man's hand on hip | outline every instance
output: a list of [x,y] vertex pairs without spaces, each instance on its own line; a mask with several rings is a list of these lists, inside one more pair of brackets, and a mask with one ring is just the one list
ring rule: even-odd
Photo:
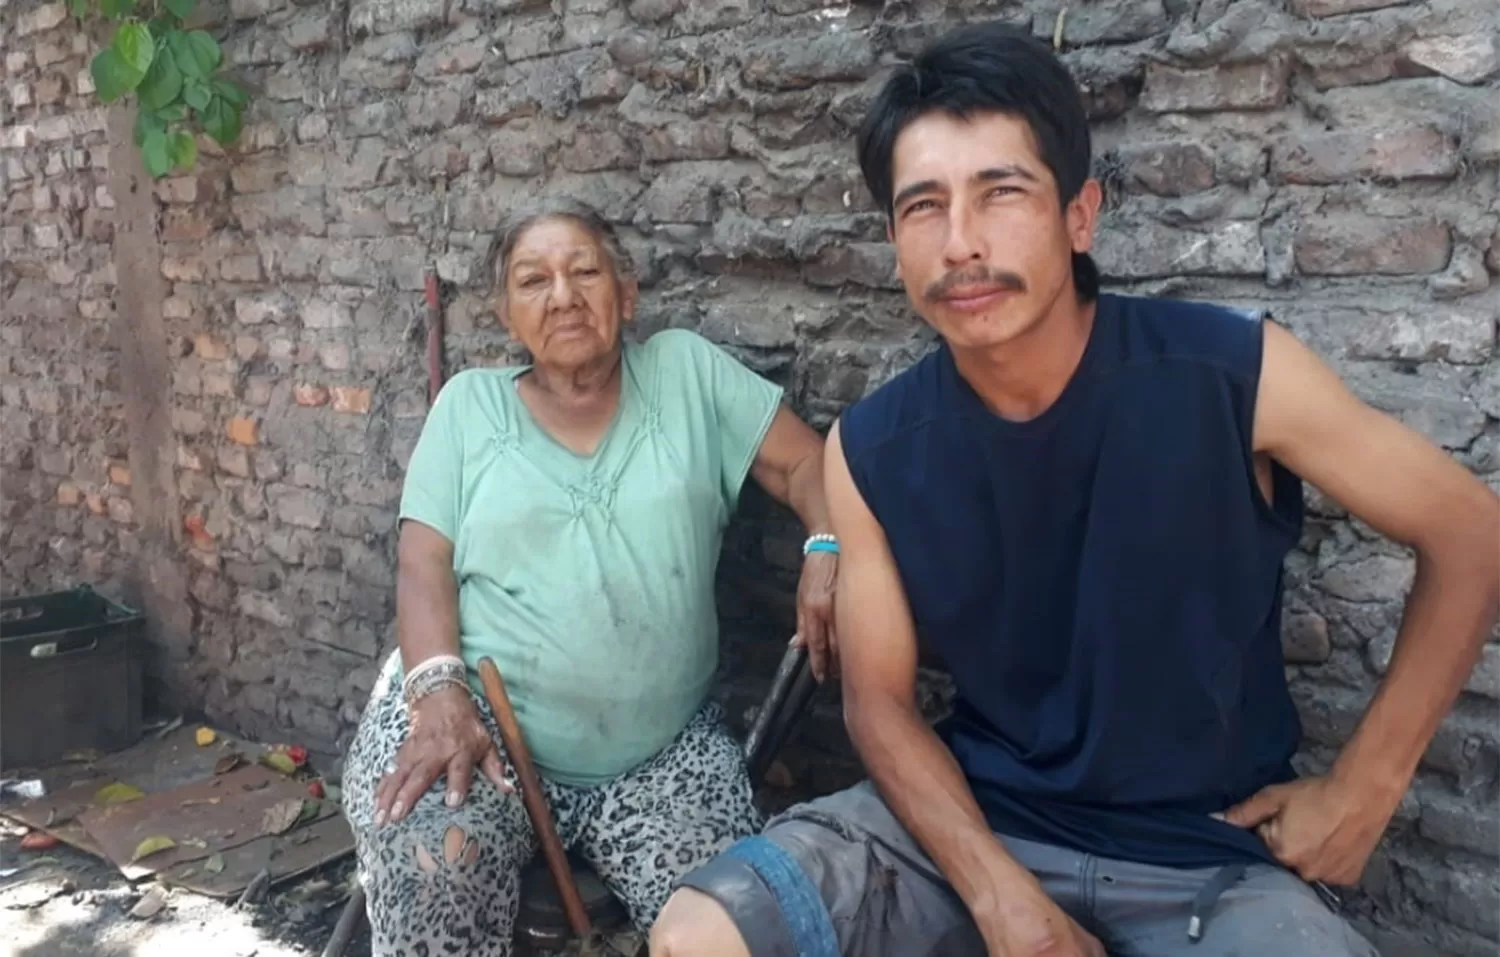
[[1267,787],[1225,813],[1225,820],[1240,827],[1254,828],[1276,858],[1305,880],[1347,886],[1357,884],[1367,862],[1381,838],[1400,800],[1362,790],[1334,775],[1324,775]]

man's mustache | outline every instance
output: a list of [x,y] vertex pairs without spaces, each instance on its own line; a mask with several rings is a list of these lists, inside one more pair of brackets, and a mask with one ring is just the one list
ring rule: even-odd
[[931,304],[946,298],[955,289],[963,286],[976,285],[995,286],[1011,292],[1024,292],[1026,287],[1023,278],[1014,273],[990,269],[982,266],[970,266],[949,273],[927,287],[923,297]]

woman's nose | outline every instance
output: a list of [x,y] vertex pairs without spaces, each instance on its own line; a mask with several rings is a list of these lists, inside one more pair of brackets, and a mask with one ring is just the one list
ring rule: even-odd
[[563,309],[573,307],[576,297],[576,292],[570,278],[564,273],[557,276],[554,280],[551,292],[551,304],[556,308]]

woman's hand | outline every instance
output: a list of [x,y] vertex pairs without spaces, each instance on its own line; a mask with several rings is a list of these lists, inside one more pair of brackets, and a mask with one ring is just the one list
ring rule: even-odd
[[410,734],[397,753],[393,769],[380,781],[375,794],[375,826],[401,820],[439,777],[446,775],[448,786],[445,802],[450,808],[459,806],[467,795],[475,766],[503,792],[512,790],[504,779],[499,749],[489,733],[467,688],[447,687],[422,697],[412,707]]
[[838,564],[837,554],[814,551],[805,557],[797,595],[797,634],[792,641],[807,648],[814,677],[820,682],[828,676],[838,674],[837,642],[834,625],[834,601]]

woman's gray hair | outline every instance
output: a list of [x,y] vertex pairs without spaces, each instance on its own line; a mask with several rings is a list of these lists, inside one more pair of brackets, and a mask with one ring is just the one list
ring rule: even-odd
[[617,279],[623,280],[633,276],[633,264],[613,225],[595,208],[586,203],[571,199],[549,199],[525,205],[508,213],[502,218],[491,246],[490,271],[496,295],[504,295],[511,256],[517,243],[527,230],[543,221],[557,219],[568,219],[583,227],[592,234],[608,258]]

